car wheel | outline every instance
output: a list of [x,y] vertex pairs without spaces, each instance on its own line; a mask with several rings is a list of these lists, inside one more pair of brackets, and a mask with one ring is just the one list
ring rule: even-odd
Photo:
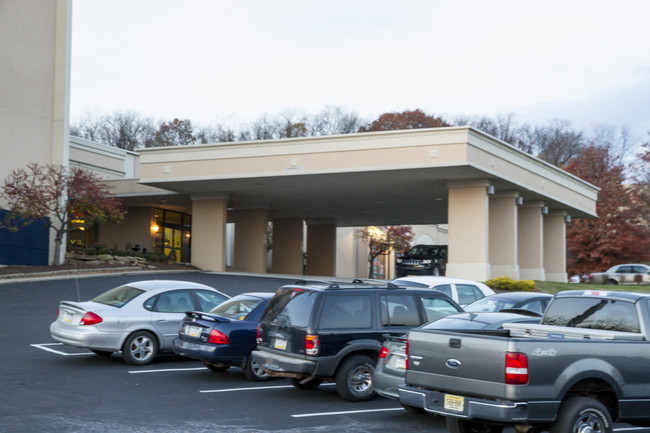
[[206,362],[204,362],[204,365],[209,369],[214,372],[223,372],[229,369],[228,365],[219,364],[215,364]]
[[99,356],[104,357],[108,357],[113,353],[112,351],[94,350],[91,349],[92,352]]
[[606,283],[608,285],[618,285],[618,282],[616,280],[612,279],[608,279]]
[[125,342],[122,349],[124,360],[128,363],[134,365],[144,365],[149,363],[156,357],[158,350],[158,343],[156,337],[148,331],[139,331],[130,335]]
[[606,433],[612,432],[612,421],[611,416],[608,410],[602,403],[595,399],[587,397],[572,397],[562,403],[555,422],[551,426],[550,433],[579,433],[583,432]]
[[267,375],[259,363],[253,361],[250,353],[246,361],[244,368],[243,368],[246,378],[253,381],[266,381],[271,379],[271,376]]
[[446,417],[446,426],[449,433],[501,433],[505,426],[479,421],[473,421],[452,417]]
[[369,400],[375,395],[373,378],[374,374],[375,362],[370,357],[363,355],[354,355],[343,362],[337,371],[335,379],[337,391],[342,398],[349,401],[365,401]]
[[290,383],[298,389],[305,390],[314,390],[322,383],[322,379],[314,378],[304,383],[302,383],[305,379],[290,378]]
[[404,403],[400,403],[403,408],[408,412],[412,414],[421,414],[425,413],[425,410],[422,408],[409,405],[408,405]]

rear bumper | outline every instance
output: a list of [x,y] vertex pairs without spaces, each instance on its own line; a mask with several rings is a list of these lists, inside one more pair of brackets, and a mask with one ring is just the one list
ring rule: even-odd
[[269,376],[278,377],[299,378],[316,375],[316,371],[317,363],[314,361],[292,357],[282,355],[258,350],[252,351],[252,360],[257,363],[266,371]]
[[69,346],[95,350],[112,351],[120,351],[124,337],[124,333],[110,333],[99,331],[94,325],[84,326],[72,326],[64,324],[57,320],[50,325],[50,333],[53,340]]
[[399,399],[401,403],[423,409],[428,412],[446,416],[470,419],[476,419],[508,423],[531,422],[549,422],[554,421],[559,407],[559,402],[552,401],[538,402],[519,402],[503,400],[493,400],[464,396],[457,396],[463,398],[463,407],[459,410],[445,409],[445,397],[446,393],[438,391],[421,389],[402,384],[399,388]]
[[231,348],[227,346],[217,346],[210,344],[204,344],[187,341],[177,337],[172,341],[172,349],[176,354],[210,363],[219,364],[224,364],[236,366],[240,365],[243,361],[243,357],[232,354]]

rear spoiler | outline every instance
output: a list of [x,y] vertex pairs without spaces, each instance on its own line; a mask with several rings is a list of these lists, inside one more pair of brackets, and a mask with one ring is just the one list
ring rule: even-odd
[[224,323],[231,322],[232,319],[217,315],[194,311],[185,311],[186,317],[187,317],[211,321],[218,323]]

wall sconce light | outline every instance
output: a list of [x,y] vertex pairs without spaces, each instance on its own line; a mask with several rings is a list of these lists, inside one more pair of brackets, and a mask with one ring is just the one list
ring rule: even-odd
[[493,195],[495,194],[495,190],[494,186],[491,185],[487,187],[487,194],[489,195]]
[[549,211],[549,210],[548,206],[543,206],[542,209],[542,213],[543,215],[547,215]]
[[151,230],[155,233],[157,233],[159,231],[160,227],[156,224],[155,223],[151,226]]
[[185,237],[189,239],[191,237],[191,233],[187,232],[185,235]]
[[571,221],[571,216],[569,215],[565,215],[565,221],[566,223],[570,223]]
[[515,201],[517,206],[522,206],[524,202],[524,201],[523,197],[518,196]]

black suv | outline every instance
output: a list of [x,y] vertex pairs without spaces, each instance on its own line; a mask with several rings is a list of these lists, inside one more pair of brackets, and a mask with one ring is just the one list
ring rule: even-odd
[[258,346],[252,353],[253,361],[259,363],[269,376],[289,378],[292,384],[298,389],[314,389],[324,381],[335,382],[339,396],[350,401],[364,401],[374,397],[373,371],[384,339],[391,335],[402,335],[412,328],[444,316],[461,311],[461,307],[443,293],[428,289],[405,288],[390,283],[364,280],[356,280],[346,284],[330,282],[300,282],[282,287],[278,290],[265,309],[258,327]]
[[403,255],[396,258],[396,278],[413,275],[426,275],[443,276],[445,275],[447,260],[447,245],[428,245],[420,244],[413,247]]

